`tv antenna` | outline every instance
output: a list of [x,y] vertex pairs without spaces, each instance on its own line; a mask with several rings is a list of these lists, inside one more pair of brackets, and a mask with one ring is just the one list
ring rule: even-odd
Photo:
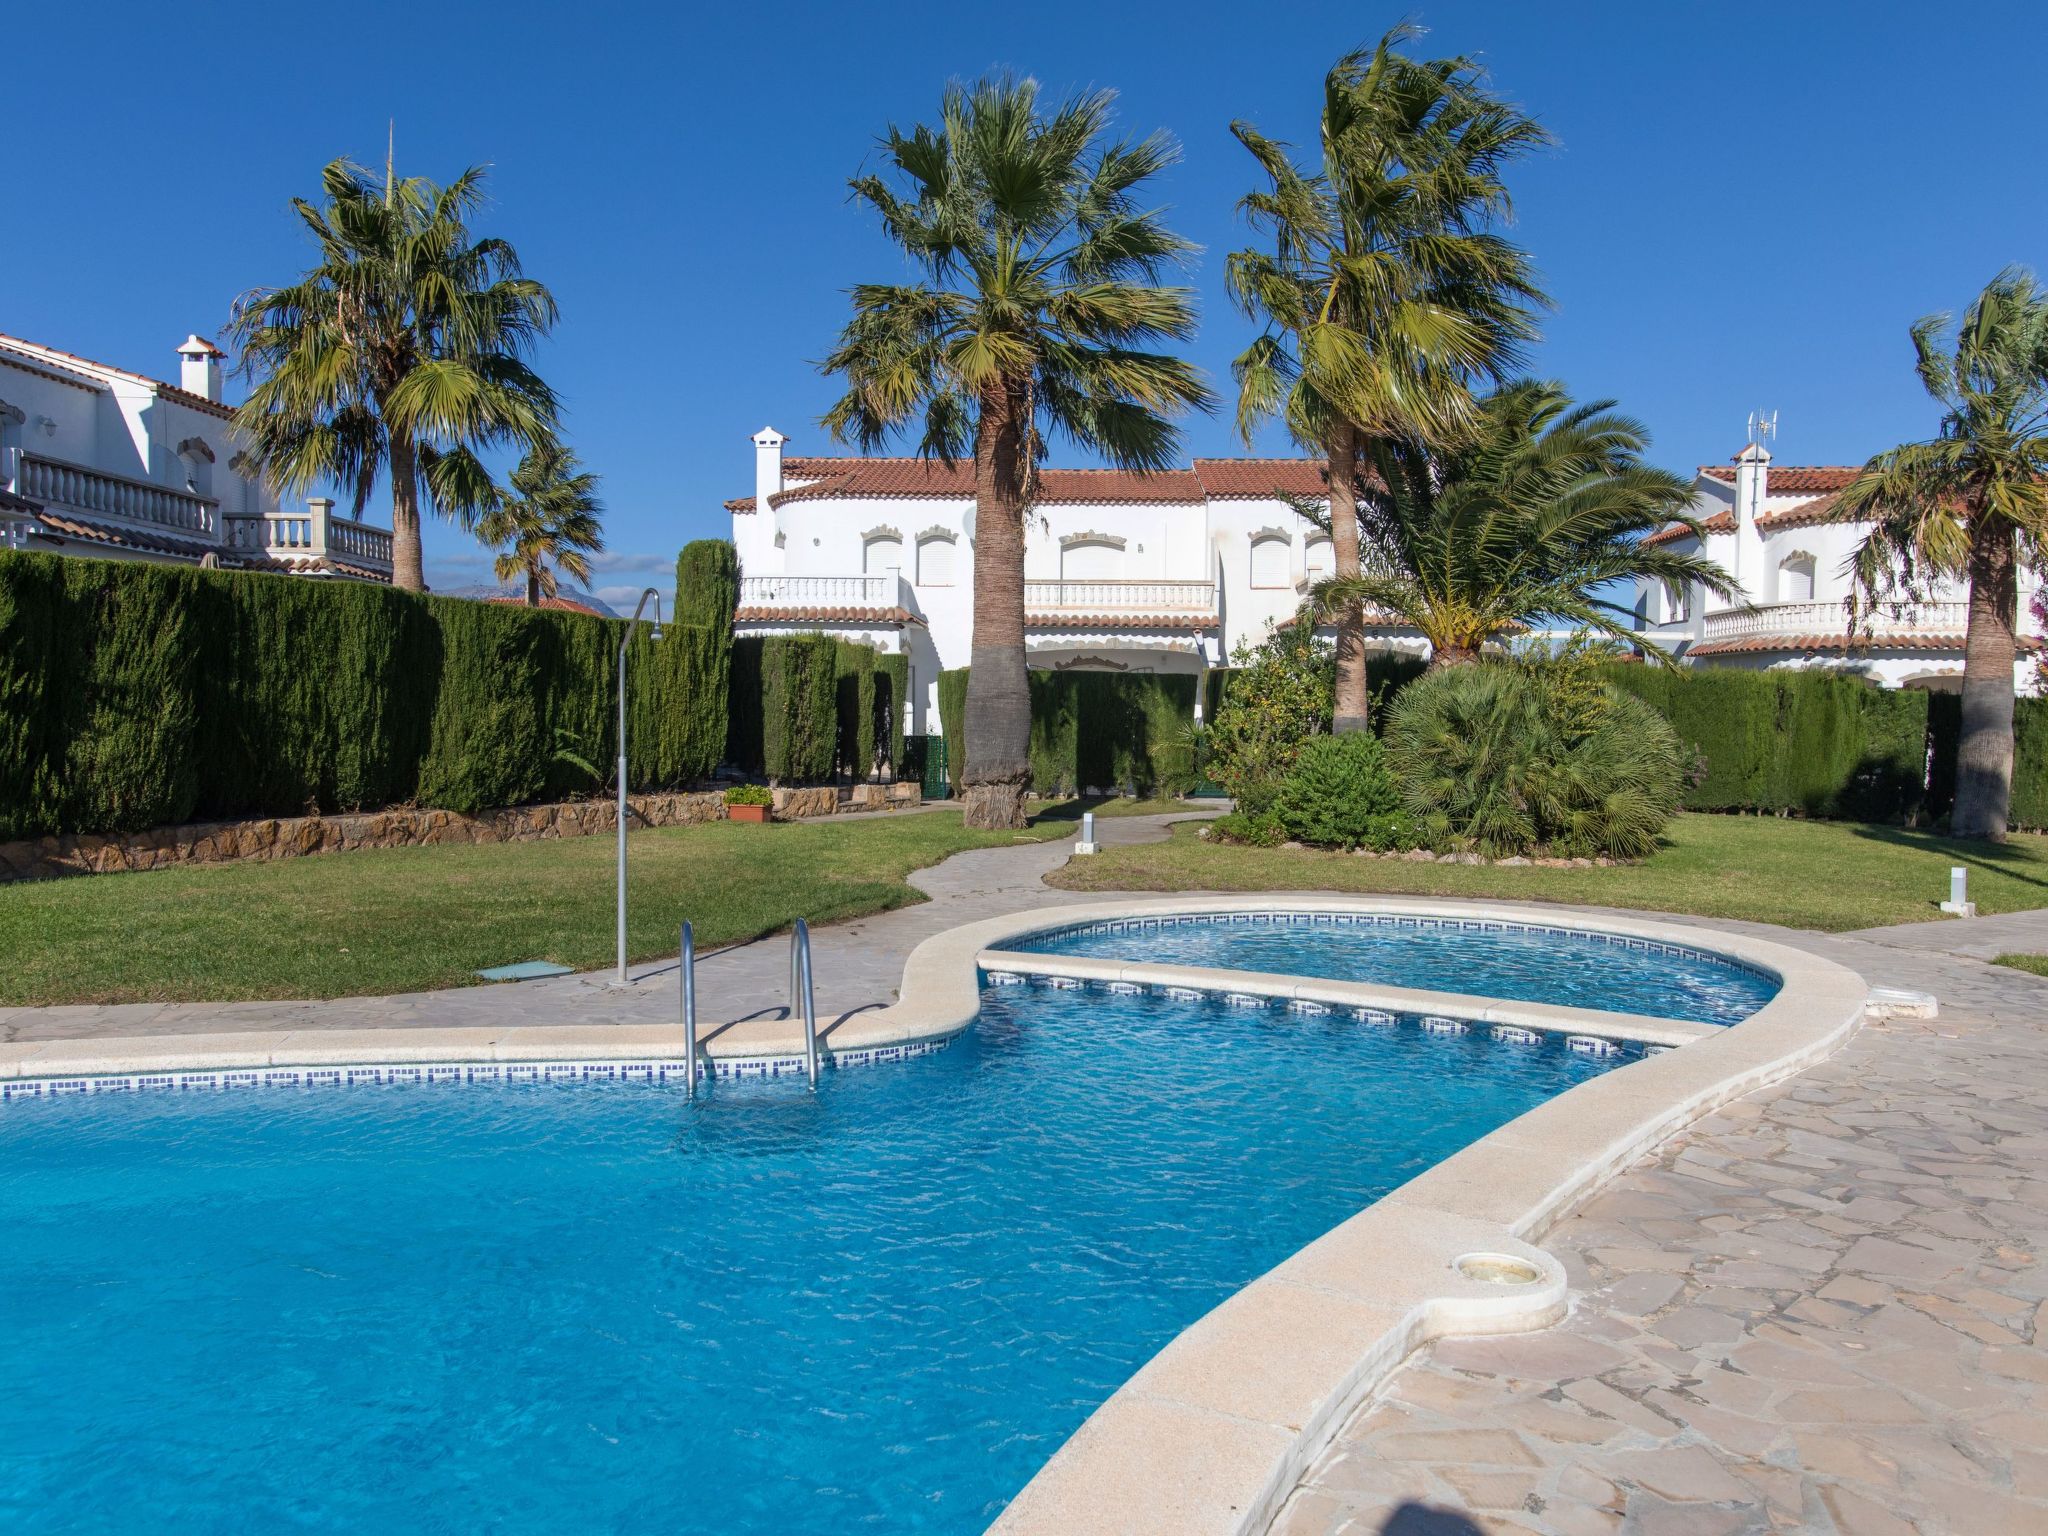
[[1748,419],[1748,444],[1753,447],[1763,447],[1766,441],[1777,436],[1777,411],[1754,410],[1750,413]]

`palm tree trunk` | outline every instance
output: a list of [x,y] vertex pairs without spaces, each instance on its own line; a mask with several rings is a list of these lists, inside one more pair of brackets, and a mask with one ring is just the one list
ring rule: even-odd
[[530,568],[527,573],[525,605],[531,608],[538,608],[541,603],[540,578],[538,570]]
[[1968,566],[1969,596],[1955,802],[1951,825],[1955,835],[2003,842],[2007,833],[2014,754],[2014,666],[2017,618],[2017,564],[2012,525],[1982,516],[1974,520]]
[[969,678],[964,721],[964,825],[983,830],[1021,829],[1026,824],[1021,798],[1029,778],[1030,699],[1025,655],[1023,481],[1028,424],[1021,392],[999,383],[981,399],[975,452],[976,516],[973,557],[973,615]]
[[[1335,572],[1339,578],[1356,579],[1362,570],[1355,487],[1357,436],[1350,423],[1339,423],[1325,448]],[[1369,729],[1370,696],[1364,644],[1364,605],[1352,602],[1337,615],[1333,733],[1362,732]]]
[[1425,671],[1431,673],[1451,668],[1477,664],[1481,658],[1478,647],[1457,644],[1432,645],[1430,658]]
[[418,503],[417,462],[414,445],[407,435],[393,431],[390,436],[389,463],[392,484],[393,586],[400,590],[422,593],[426,591],[423,572],[423,554]]

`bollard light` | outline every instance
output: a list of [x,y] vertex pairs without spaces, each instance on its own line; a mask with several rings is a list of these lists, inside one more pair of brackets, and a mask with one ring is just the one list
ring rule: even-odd
[[1943,913],[1967,918],[1976,916],[1976,907],[1967,897],[1967,868],[1963,866],[1952,866],[1950,872],[1949,898],[1938,905]]
[[1091,855],[1097,852],[1098,846],[1095,841],[1094,826],[1094,815],[1092,811],[1084,811],[1081,840],[1074,845],[1074,852],[1078,855]]

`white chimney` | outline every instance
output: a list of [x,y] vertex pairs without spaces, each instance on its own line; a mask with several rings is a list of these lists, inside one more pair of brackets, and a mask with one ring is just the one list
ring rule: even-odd
[[1757,523],[1763,514],[1768,490],[1768,470],[1772,457],[1760,442],[1751,442],[1736,458],[1735,514],[1736,528],[1733,569],[1737,587],[1753,602],[1765,593],[1763,538]]
[[186,391],[218,404],[222,398],[222,374],[220,360],[226,354],[211,342],[192,334],[177,350],[181,361],[180,386]]
[[770,515],[769,498],[783,490],[782,449],[788,439],[770,426],[765,426],[751,438],[756,450],[755,500],[756,514],[764,517]]

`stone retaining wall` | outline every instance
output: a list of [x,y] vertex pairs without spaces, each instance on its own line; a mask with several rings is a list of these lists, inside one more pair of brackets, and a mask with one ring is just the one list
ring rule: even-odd
[[[78,874],[146,871],[193,863],[273,860],[360,849],[534,841],[614,832],[617,802],[607,798],[518,807],[469,815],[443,810],[403,808],[373,812],[183,825],[125,834],[64,835],[0,844],[0,883]],[[831,786],[774,790],[773,815],[778,819],[810,818],[847,811],[910,807],[921,803],[920,786],[910,783],[859,785],[848,796]],[[669,827],[726,819],[721,790],[629,796],[633,825]]]

